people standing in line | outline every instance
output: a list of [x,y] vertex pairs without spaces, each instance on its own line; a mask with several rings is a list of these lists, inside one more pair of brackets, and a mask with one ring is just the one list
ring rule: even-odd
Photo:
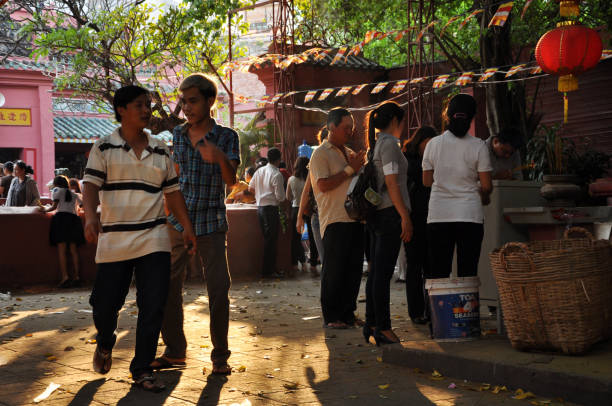
[[492,189],[491,173],[493,169],[490,162],[489,152],[485,142],[467,134],[477,109],[476,102],[472,96],[465,94],[458,94],[451,99],[444,115],[445,120],[448,124],[447,130],[440,136],[433,138],[425,148],[422,164],[424,187],[431,187],[427,225],[430,268],[427,278],[448,278],[451,272],[455,245],[457,249],[458,277],[476,276],[484,230],[483,226],[484,218],[483,203],[487,203]]
[[498,180],[523,180],[521,157],[518,149],[521,145],[520,134],[515,129],[505,129],[496,135],[490,136],[485,142],[489,151],[491,163],[493,169],[492,178]]
[[[304,224],[307,223],[310,248],[310,255],[309,262],[311,266],[311,273],[316,274],[317,257],[322,264],[324,251],[322,238],[320,228],[318,209],[312,188],[312,176],[309,174],[306,179],[300,202],[296,227],[299,234],[302,234],[304,230]],[[326,125],[317,132],[317,138],[319,145],[328,137],[328,131]]]
[[[115,344],[118,314],[125,301],[134,273],[136,277],[138,316],[136,335],[135,355],[130,365],[130,370],[134,384],[147,391],[158,392],[166,388],[153,377],[151,363],[155,357],[169,285],[171,249],[164,209],[164,198],[169,209],[183,225],[182,245],[195,247],[196,241],[183,196],[180,192],[174,163],[165,144],[150,135],[145,129],[151,118],[151,96],[146,89],[136,86],[125,86],[115,92],[113,103],[116,119],[121,125],[110,135],[102,137],[93,144],[85,171],[83,197],[86,220],[85,235],[89,242],[97,242],[96,262],[98,267],[96,278],[89,301],[93,309],[97,345],[93,359],[93,370],[102,374],[108,373],[112,364],[112,350]],[[99,204],[101,213],[99,218],[96,211]]]
[[292,233],[291,256],[293,270],[298,272],[298,263],[302,263],[302,271],[306,261],[304,249],[302,242],[302,234],[297,232],[296,228],[299,209],[299,205],[308,173],[308,167],[309,159],[305,157],[298,157],[294,164],[293,174],[288,180],[286,192],[286,200],[291,202],[291,227]]
[[407,266],[406,279],[406,293],[409,317],[414,324],[426,324],[429,320],[428,308],[425,297],[425,275],[429,275],[429,259],[427,237],[427,217],[431,188],[423,186],[422,161],[425,148],[431,139],[437,136],[436,130],[426,125],[416,130],[412,137],[404,144],[404,153],[408,162],[408,190],[411,206],[411,218],[413,226],[413,238],[405,244]]
[[34,174],[32,167],[26,164],[24,161],[19,160],[15,162],[13,169],[14,177],[11,182],[6,201],[6,206],[20,207],[25,206],[36,206],[40,204],[40,196],[36,182],[30,175]]
[[[196,237],[195,249],[200,258],[207,286],[210,314],[210,335],[213,346],[211,357],[213,374],[230,375],[231,369],[228,360],[231,354],[228,343],[229,313],[229,292],[231,280],[227,262],[227,249],[226,245],[228,226],[225,202],[225,185],[232,186],[236,181],[236,170],[240,162],[238,135],[233,129],[218,125],[211,116],[211,110],[216,103],[217,87],[213,80],[200,72],[184,78],[179,87],[180,97],[187,122],[173,129],[173,157],[179,168],[178,182],[185,199],[190,220],[193,225]],[[153,368],[160,369],[186,365],[187,340],[184,333],[183,288],[187,268],[190,261],[188,249],[181,243],[182,221],[176,216],[170,215],[168,229],[172,247],[172,267],[168,297],[161,331],[163,340],[166,346],[163,354],[152,363]]]
[[413,231],[410,215],[410,203],[407,184],[408,163],[401,150],[399,142],[403,127],[404,111],[396,102],[388,101],[368,113],[366,117],[366,128],[368,152],[368,159],[372,160],[375,169],[378,193],[382,199],[375,211],[367,221],[368,231],[370,235],[370,257],[372,264],[366,283],[366,318],[363,333],[367,343],[372,335],[377,345],[384,344],[398,343],[399,339],[391,328],[390,305],[390,284],[402,242],[410,241]]
[[13,173],[14,163],[9,161],[9,162],[4,163],[2,171],[4,176],[1,177],[0,182],[0,198],[7,198],[11,183],[14,178]]
[[[77,204],[82,205],[82,200],[80,196],[70,190],[68,181],[65,176],[56,176],[53,181],[52,197],[53,203],[50,207],[41,207],[40,211],[45,212],[57,211],[52,218],[50,228],[50,245],[58,247],[58,252],[61,276],[61,280],[58,286],[59,288],[80,287],[80,273],[79,258],[77,247],[85,242],[83,227],[80,217],[77,214]],[[74,277],[70,279],[67,269],[67,258],[66,253],[67,247],[70,251],[74,273]]]
[[363,260],[363,226],[349,217],[344,206],[350,181],[363,165],[365,152],[354,152],[345,145],[353,137],[354,121],[350,112],[343,108],[334,108],[329,112],[327,122],[329,136],[313,153],[310,163],[310,171],[313,190],[317,203],[324,248],[324,255],[321,288],[321,301],[324,325],[329,328],[344,328],[363,323],[355,317],[356,304],[361,280]]
[[249,186],[249,191],[255,195],[256,203],[258,207],[258,216],[264,239],[264,246],[262,276],[265,278],[277,278],[283,276],[277,268],[277,243],[279,230],[280,218],[279,210],[285,199],[284,178],[278,167],[281,161],[281,151],[277,148],[273,147],[268,150],[267,155],[267,159],[268,163],[264,166],[257,169]]

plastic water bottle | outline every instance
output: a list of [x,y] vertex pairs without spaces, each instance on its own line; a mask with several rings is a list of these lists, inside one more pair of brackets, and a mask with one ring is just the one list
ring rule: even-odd
[[313,152],[312,147],[307,144],[305,140],[303,140],[303,144],[298,147],[298,157],[307,157],[309,160]]

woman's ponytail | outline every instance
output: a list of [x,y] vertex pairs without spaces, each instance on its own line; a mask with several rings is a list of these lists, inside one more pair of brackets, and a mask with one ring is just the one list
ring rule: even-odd
[[475,99],[471,95],[465,94],[458,94],[451,99],[444,114],[444,119],[448,124],[447,129],[453,133],[456,137],[461,138],[466,135],[470,127],[472,121],[476,113],[476,108],[477,108]]

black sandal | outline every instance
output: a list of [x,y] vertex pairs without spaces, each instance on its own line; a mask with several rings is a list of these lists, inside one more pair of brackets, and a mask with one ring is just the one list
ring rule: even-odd
[[162,384],[157,384],[155,378],[150,374],[146,373],[134,379],[134,385],[143,389],[143,390],[155,393],[159,393],[165,390],[166,386]]
[[224,363],[213,364],[213,367],[212,374],[217,375],[222,375],[226,376],[227,375],[231,375],[232,371],[232,370],[231,366],[226,362],[222,362]]
[[111,368],[112,364],[112,350],[104,351],[98,344],[94,353],[93,363],[93,367],[94,371],[101,374],[105,374],[109,372]]
[[[169,369],[172,368],[178,369],[182,369],[186,367],[186,361],[171,361],[164,356],[157,358],[151,363],[151,367],[155,370]],[[156,363],[156,365],[153,364]]]

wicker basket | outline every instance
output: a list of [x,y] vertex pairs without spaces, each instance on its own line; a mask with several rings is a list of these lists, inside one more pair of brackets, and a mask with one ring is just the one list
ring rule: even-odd
[[[489,255],[498,288],[508,336],[514,348],[522,350],[555,350],[570,354],[583,353],[596,342],[612,337],[612,245],[606,240],[595,241],[588,231],[577,226],[566,231],[564,240],[540,241],[529,243],[509,243]],[[568,233],[576,232],[587,238],[568,238]]]

